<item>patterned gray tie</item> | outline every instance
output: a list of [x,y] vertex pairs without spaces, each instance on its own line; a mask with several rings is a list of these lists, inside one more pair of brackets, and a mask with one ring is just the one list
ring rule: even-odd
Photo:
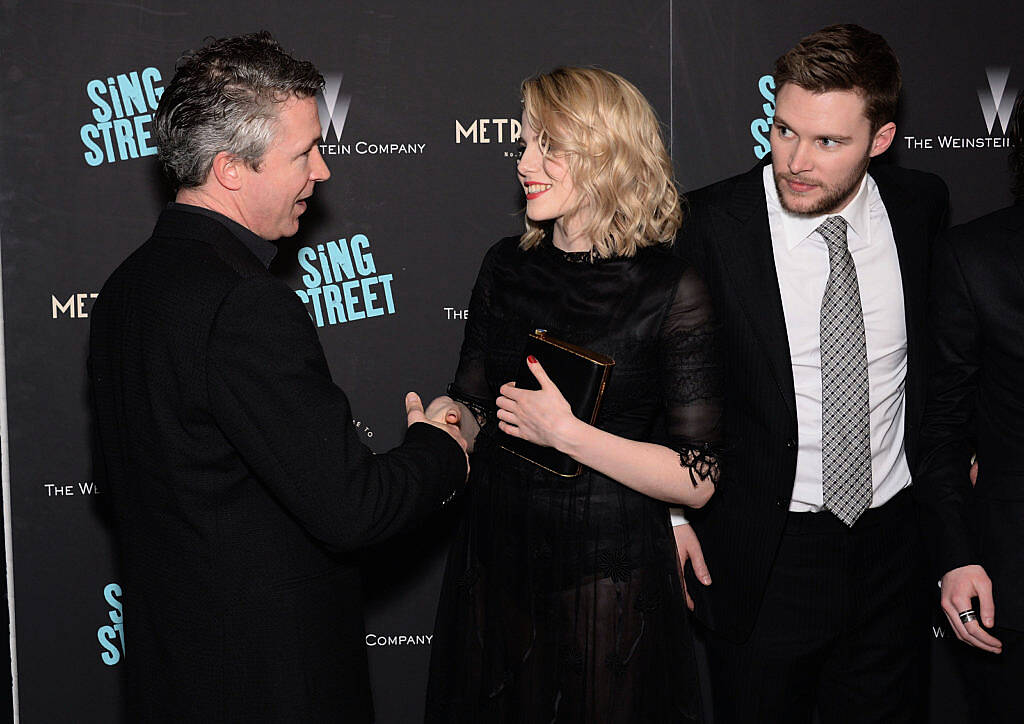
[[847,223],[842,216],[830,216],[816,229],[825,240],[829,253],[830,273],[823,297],[820,315],[821,376],[822,386],[822,478],[825,508],[831,511],[848,526],[852,526],[870,504],[872,497],[869,391],[865,329],[855,264],[847,246]]

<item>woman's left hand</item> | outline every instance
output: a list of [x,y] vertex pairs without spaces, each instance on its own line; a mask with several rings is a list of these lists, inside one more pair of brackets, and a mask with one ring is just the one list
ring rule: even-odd
[[544,446],[563,450],[574,425],[580,421],[574,416],[568,403],[556,386],[547,375],[538,361],[532,355],[527,358],[528,368],[540,384],[540,390],[517,389],[514,382],[505,383],[500,389],[501,396],[497,400],[499,429],[512,436]]

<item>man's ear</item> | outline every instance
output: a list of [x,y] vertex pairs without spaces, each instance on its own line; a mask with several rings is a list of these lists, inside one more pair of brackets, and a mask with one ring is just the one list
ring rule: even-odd
[[220,186],[230,191],[237,191],[242,186],[244,161],[225,151],[220,151],[214,158],[211,168],[211,174]]
[[875,157],[885,152],[891,145],[895,137],[896,127],[895,122],[889,122],[881,127],[873,136],[869,157]]

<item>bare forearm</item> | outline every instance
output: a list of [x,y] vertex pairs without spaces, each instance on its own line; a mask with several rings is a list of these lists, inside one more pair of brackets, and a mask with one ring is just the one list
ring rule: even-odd
[[[696,472],[691,479],[690,468],[681,465],[679,453],[662,445],[626,439],[603,431],[574,418],[557,434],[556,447],[581,463],[639,492],[664,501],[696,507],[703,505],[714,490],[710,479],[704,481]],[[694,488],[693,479],[698,480],[699,486]]]

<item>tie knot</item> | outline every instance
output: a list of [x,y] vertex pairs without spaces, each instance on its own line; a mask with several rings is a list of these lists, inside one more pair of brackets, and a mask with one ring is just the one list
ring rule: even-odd
[[829,217],[817,227],[817,230],[822,236],[830,250],[845,250],[847,247],[847,223],[844,217],[837,215]]

